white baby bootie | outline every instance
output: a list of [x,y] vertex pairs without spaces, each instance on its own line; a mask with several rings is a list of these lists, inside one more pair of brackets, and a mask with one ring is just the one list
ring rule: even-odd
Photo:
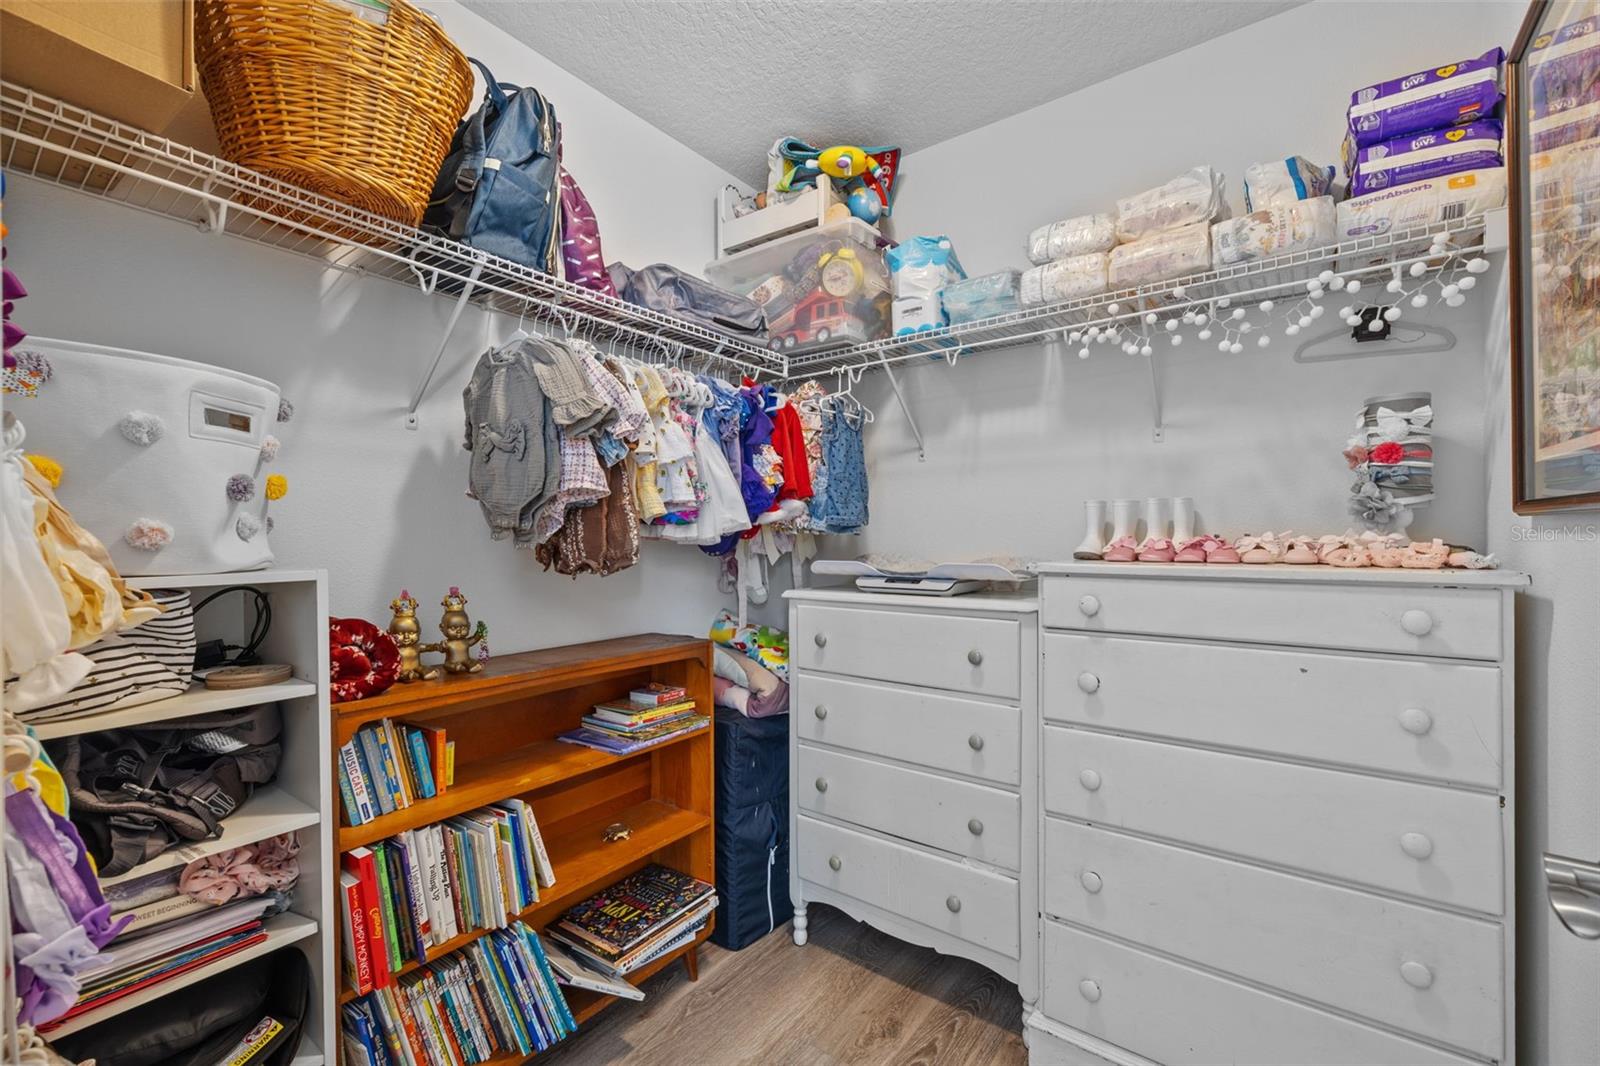
[[1100,560],[1105,549],[1104,533],[1107,515],[1107,500],[1085,500],[1085,512],[1086,530],[1083,540],[1073,553],[1073,558],[1080,560]]

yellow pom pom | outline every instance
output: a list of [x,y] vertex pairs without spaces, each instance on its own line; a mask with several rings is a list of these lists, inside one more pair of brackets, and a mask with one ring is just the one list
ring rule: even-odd
[[268,500],[277,500],[283,498],[288,490],[287,480],[283,475],[273,474],[267,477],[265,483],[265,495]]
[[53,489],[59,487],[63,474],[63,469],[60,463],[46,456],[37,454],[28,454],[26,457],[31,463],[39,474],[48,482]]

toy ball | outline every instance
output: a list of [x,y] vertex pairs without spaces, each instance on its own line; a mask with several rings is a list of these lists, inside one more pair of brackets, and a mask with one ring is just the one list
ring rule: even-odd
[[882,215],[882,205],[878,198],[864,188],[853,190],[847,197],[847,206],[851,215],[869,224],[875,224]]
[[818,156],[816,162],[821,170],[836,179],[848,179],[865,173],[868,168],[868,158],[861,148],[854,146],[835,146],[822,151]]

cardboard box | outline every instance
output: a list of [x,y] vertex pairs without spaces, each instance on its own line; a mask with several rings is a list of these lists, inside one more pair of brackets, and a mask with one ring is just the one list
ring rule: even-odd
[[[0,0],[0,78],[118,121],[158,134],[196,97],[193,0]],[[114,180],[116,173],[46,151],[41,159],[33,147],[18,144],[12,164],[20,171],[39,170],[69,183],[104,189]],[[48,136],[67,144],[71,135],[52,131]]]

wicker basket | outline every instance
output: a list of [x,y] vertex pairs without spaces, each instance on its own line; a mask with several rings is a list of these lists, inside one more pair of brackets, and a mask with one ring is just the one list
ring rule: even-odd
[[414,227],[420,220],[454,132],[471,96],[473,81],[467,60],[434,20],[403,0],[391,0],[386,24],[374,24],[333,0],[199,0],[196,6],[196,52],[202,81],[224,158],[287,182]]

